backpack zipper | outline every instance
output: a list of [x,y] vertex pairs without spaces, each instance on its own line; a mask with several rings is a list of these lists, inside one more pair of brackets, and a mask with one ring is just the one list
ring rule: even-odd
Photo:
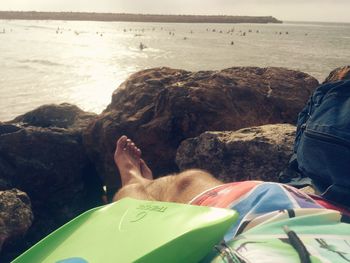
[[318,139],[322,140],[326,142],[334,143],[340,145],[345,146],[350,149],[350,142],[347,141],[338,137],[324,133],[315,131],[313,130],[305,129],[304,132],[305,136],[316,139]]

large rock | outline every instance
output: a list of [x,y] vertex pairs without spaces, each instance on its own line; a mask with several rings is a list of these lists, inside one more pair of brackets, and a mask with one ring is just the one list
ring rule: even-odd
[[345,67],[340,67],[332,71],[329,75],[325,80],[324,83],[334,82],[336,81],[350,79],[350,66],[343,66]]
[[188,139],[182,142],[177,152],[176,161],[180,169],[184,170],[192,168],[200,168],[209,171],[217,178],[225,182],[249,180],[278,181],[278,174],[286,167],[293,152],[293,145],[295,134],[295,126],[288,124],[275,124],[247,128],[236,131],[214,132],[206,132],[195,138]]
[[28,237],[32,242],[36,241],[85,210],[100,204],[100,200],[102,193],[102,187],[93,164],[89,160],[82,143],[82,131],[95,116],[95,114],[86,113],[75,106],[67,104],[44,106],[17,118],[10,122],[0,124],[0,190],[17,188],[27,193],[31,200],[35,219],[32,227],[29,231]]
[[142,71],[134,74],[114,92],[111,103],[107,108],[88,128],[84,137],[84,143],[89,151],[90,158],[94,161],[108,188],[117,188],[120,183],[112,157],[115,146],[115,140],[120,136],[125,134],[135,141],[138,146],[143,150],[143,157],[149,164],[155,174],[159,175],[176,171],[175,156],[177,147],[184,139],[197,136],[205,131],[212,130],[235,130],[245,127],[274,123],[295,123],[297,115],[318,83],[316,79],[304,73],[280,68],[235,67],[219,71],[208,71],[192,72],[167,68],[157,68]]
[[[11,243],[18,241],[24,236],[31,225],[33,219],[33,215],[29,198],[25,193],[20,191],[16,189],[12,189],[7,191],[0,191],[0,260],[2,262],[9,262],[8,254],[11,249],[11,253],[15,253],[16,248],[13,247]],[[4,243],[6,243],[6,248],[5,245],[3,249],[7,251],[2,251]],[[2,253],[1,252],[6,252],[6,254]]]
[[66,129],[73,132],[81,133],[96,115],[97,114],[82,111],[81,109],[74,105],[66,103],[63,103],[58,105],[54,104],[50,105],[44,105],[33,110],[23,115],[18,116],[13,120],[7,123],[20,124],[24,126],[30,126],[46,128],[59,128]]

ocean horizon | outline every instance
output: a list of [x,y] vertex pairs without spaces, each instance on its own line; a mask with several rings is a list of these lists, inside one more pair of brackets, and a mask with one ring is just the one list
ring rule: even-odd
[[322,82],[334,68],[350,64],[350,23],[286,21],[282,24],[211,24],[114,22],[74,21],[44,20],[0,20],[0,59],[2,67],[0,77],[0,121],[6,121],[44,104],[68,102],[76,105],[84,110],[99,113],[110,103],[112,92],[131,74],[144,69],[158,67],[171,67],[190,71],[211,70],[220,70],[225,68],[241,66],[274,67],[283,67],[307,73]]

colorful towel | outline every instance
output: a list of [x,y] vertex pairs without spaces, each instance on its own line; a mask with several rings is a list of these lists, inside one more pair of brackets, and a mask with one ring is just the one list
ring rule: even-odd
[[209,190],[193,199],[190,204],[235,209],[240,215],[238,223],[232,226],[225,236],[223,243],[217,246],[203,262],[246,262],[266,263],[279,262],[350,262],[350,218],[335,210],[327,209],[307,195],[292,187],[280,184],[255,181],[248,181],[222,185]]

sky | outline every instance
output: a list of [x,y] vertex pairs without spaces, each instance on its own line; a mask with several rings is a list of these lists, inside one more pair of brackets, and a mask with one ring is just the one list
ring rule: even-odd
[[350,7],[350,0],[0,0],[0,11],[65,11],[127,13],[158,14],[183,14],[206,15],[232,15],[273,16],[284,21],[314,21],[337,22],[350,22],[350,17],[349,13]]

